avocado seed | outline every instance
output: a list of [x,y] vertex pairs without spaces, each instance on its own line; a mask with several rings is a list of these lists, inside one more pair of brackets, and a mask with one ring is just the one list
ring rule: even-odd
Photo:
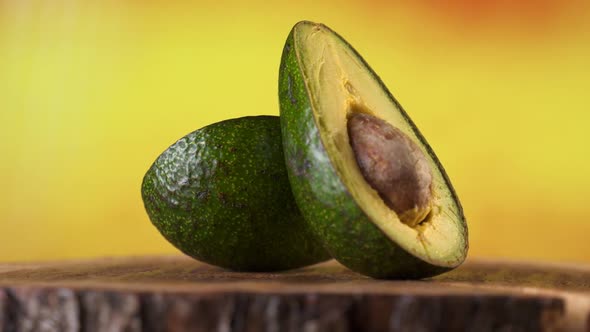
[[432,175],[428,160],[417,144],[409,137],[401,131],[383,120],[371,115],[363,113],[352,113],[348,119],[347,126],[350,143],[357,163],[364,178],[372,188],[376,190],[387,206],[395,212],[401,221],[411,227],[415,226],[424,221],[431,209],[432,191]]

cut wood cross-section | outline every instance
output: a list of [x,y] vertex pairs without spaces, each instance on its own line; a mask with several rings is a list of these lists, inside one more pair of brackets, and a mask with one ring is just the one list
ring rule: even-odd
[[416,281],[392,281],[371,279],[352,272],[332,261],[302,269],[278,273],[237,273],[203,264],[181,256],[167,257],[141,257],[30,264],[0,264],[0,331],[450,331],[590,331],[590,266],[492,261],[469,261],[456,270],[431,279]]

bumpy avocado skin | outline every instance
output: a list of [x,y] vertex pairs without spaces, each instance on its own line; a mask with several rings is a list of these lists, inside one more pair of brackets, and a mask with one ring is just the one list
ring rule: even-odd
[[[392,241],[374,224],[370,220],[356,203],[338,176],[322,143],[319,131],[312,113],[310,98],[300,68],[297,51],[294,45],[294,36],[297,28],[296,24],[288,37],[282,55],[279,77],[279,92],[281,123],[284,153],[293,193],[307,223],[335,259],[352,270],[376,278],[401,279],[413,279],[430,277],[447,271],[452,268],[433,265],[420,259],[408,252]],[[438,160],[415,126],[383,84],[376,74],[371,69],[371,75],[377,78],[384,90],[389,94],[391,101],[397,105],[437,164],[442,169]],[[453,189],[445,174],[445,179],[456,200]],[[304,21],[297,24],[315,24]],[[464,220],[460,206],[461,219]]]
[[308,229],[296,205],[290,189],[282,148],[279,118],[274,116],[256,116],[223,121],[192,132],[179,140],[160,155],[145,175],[142,186],[142,196],[146,210],[152,222],[165,238],[184,253],[202,261],[230,269],[244,271],[272,271],[296,268],[326,260],[330,257]]

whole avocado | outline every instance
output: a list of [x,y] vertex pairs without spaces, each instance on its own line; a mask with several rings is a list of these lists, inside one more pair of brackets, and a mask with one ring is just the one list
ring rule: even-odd
[[201,261],[233,270],[246,271],[273,271],[297,268],[330,259],[327,253],[307,228],[292,195],[284,162],[279,118],[274,116],[252,116],[218,122],[195,131],[180,139],[160,155],[147,172],[143,180],[141,193],[146,210],[153,224],[167,240],[184,253]]

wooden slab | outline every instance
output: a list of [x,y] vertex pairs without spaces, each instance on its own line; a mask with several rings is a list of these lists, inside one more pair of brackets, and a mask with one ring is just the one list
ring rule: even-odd
[[0,332],[13,331],[463,331],[590,331],[590,266],[490,261],[469,261],[458,269],[433,279],[417,281],[388,281],[371,279],[351,272],[333,261],[303,269],[279,273],[236,273],[203,264],[182,256],[168,257],[141,257],[30,264],[0,264]]

